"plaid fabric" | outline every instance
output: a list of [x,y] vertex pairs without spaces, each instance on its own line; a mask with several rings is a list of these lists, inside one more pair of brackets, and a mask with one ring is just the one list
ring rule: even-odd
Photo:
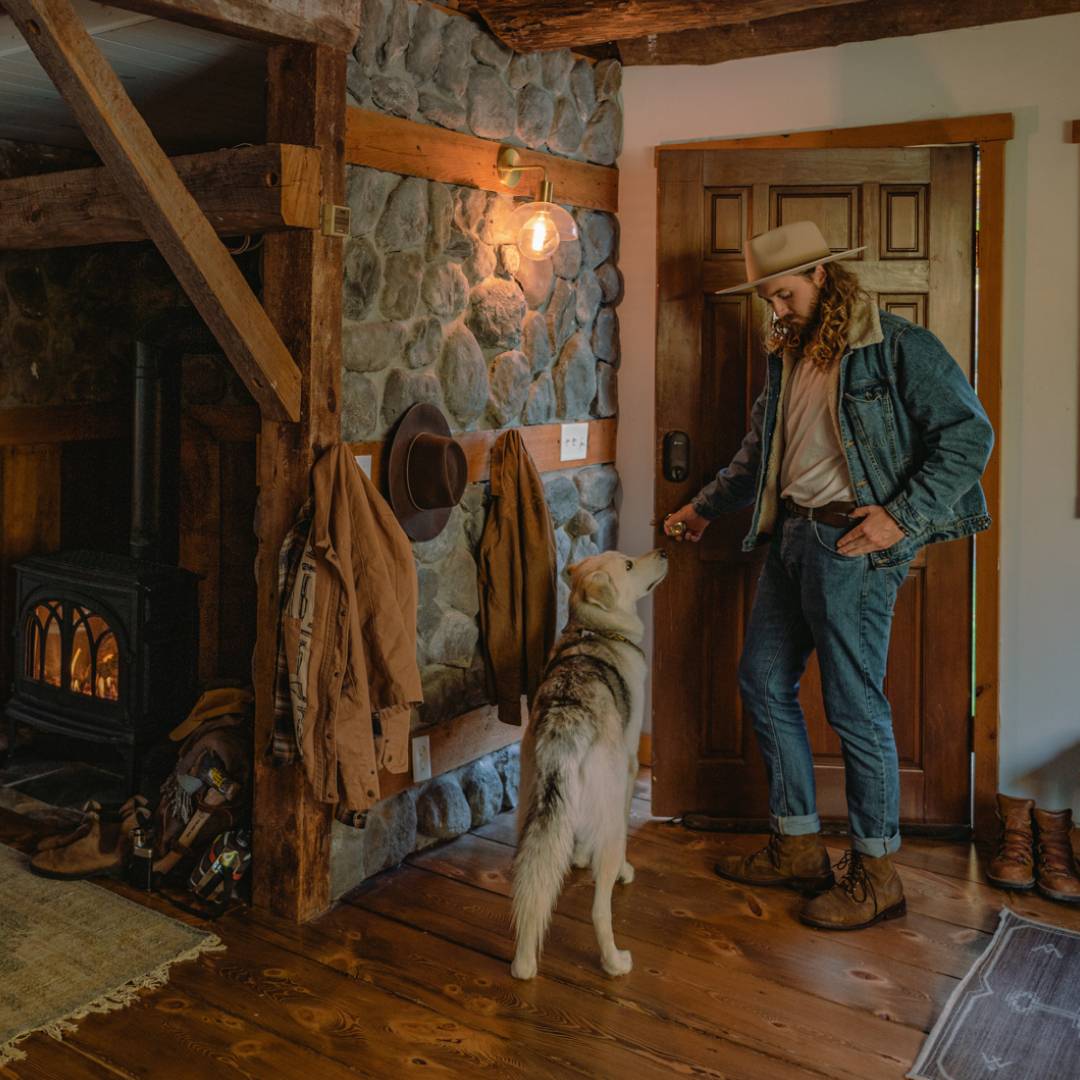
[[282,617],[288,608],[295,586],[299,569],[308,543],[313,509],[310,499],[301,511],[295,524],[286,537],[280,550],[278,563],[279,625],[277,659],[274,689],[274,720],[269,755],[275,764],[286,764],[298,761],[301,755],[297,727],[297,718],[294,713],[294,686],[289,668],[282,629]]

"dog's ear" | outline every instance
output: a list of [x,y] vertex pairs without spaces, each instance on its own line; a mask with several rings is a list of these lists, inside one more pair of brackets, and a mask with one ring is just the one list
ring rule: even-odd
[[596,570],[587,575],[582,583],[582,592],[587,601],[605,610],[611,610],[616,606],[617,596],[612,578],[606,571]]

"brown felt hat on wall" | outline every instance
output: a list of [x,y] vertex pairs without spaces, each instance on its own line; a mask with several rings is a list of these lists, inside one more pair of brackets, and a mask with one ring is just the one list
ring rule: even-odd
[[433,404],[419,403],[410,407],[402,417],[391,439],[387,465],[387,480],[391,506],[406,535],[413,541],[430,540],[439,534],[447,524],[452,508],[461,500],[467,481],[467,461],[461,445],[451,437],[450,427],[443,413]]

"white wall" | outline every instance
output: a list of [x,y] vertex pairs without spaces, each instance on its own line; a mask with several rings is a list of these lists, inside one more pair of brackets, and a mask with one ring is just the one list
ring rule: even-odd
[[1080,806],[1080,521],[1077,516],[1080,241],[1080,147],[1066,142],[1066,123],[1080,118],[1080,14],[1069,15],[726,63],[711,67],[633,67],[624,72],[625,144],[620,164],[621,267],[626,278],[626,298],[620,309],[623,362],[619,380],[620,412],[618,463],[623,483],[620,546],[630,552],[651,546],[654,397],[656,176],[652,150],[658,143],[1012,111],[1017,133],[1007,150],[1006,255],[1004,330],[1003,500],[1002,515],[1001,787],[1010,793],[1036,796],[1044,807]]

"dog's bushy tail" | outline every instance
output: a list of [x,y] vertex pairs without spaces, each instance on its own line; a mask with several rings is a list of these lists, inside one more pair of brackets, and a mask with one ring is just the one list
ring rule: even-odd
[[580,795],[580,767],[587,748],[587,740],[580,726],[580,718],[569,716],[563,721],[554,710],[546,715],[543,727],[537,733],[535,748],[535,776],[523,815],[513,867],[513,891],[512,916],[518,944],[514,973],[519,977],[530,978],[538,962],[543,940],[573,856],[575,811]]

